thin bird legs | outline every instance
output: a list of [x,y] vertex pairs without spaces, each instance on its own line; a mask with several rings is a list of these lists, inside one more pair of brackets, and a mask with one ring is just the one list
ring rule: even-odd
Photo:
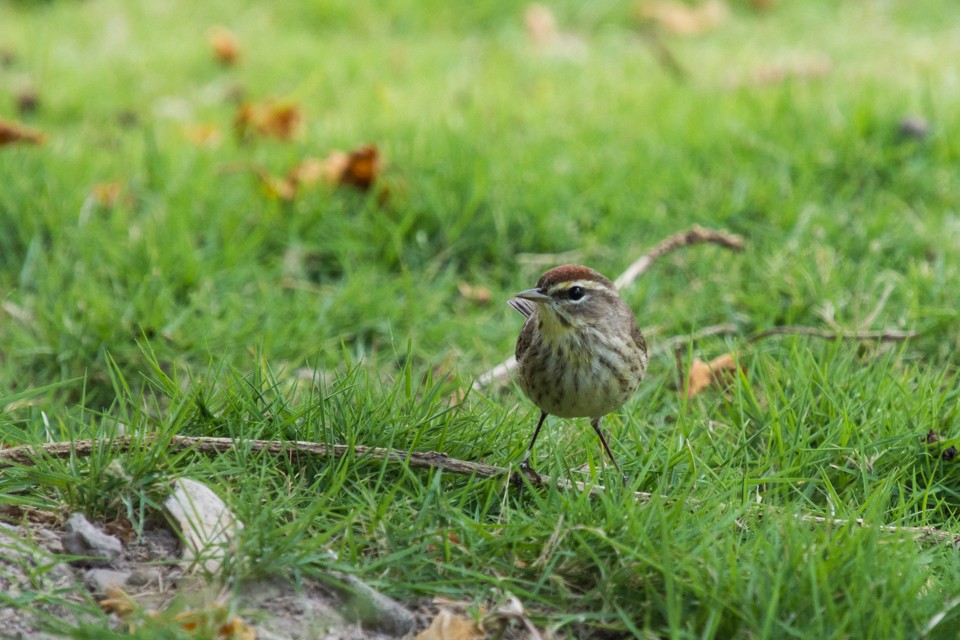
[[[548,414],[542,411],[533,435],[520,466],[521,472],[533,483],[539,483],[541,478],[529,463],[530,456],[539,433]],[[619,473],[623,476],[622,471],[617,461],[613,455],[603,434],[600,428],[600,424],[601,418],[591,418],[591,425],[598,436],[605,452]]]

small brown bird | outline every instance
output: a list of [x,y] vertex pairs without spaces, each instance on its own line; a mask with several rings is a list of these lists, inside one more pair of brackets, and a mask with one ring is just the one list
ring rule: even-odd
[[579,265],[565,265],[549,270],[540,277],[535,288],[520,292],[508,303],[526,318],[516,345],[517,377],[522,391],[541,409],[541,415],[520,467],[529,478],[540,479],[528,462],[534,445],[547,414],[562,417],[589,417],[604,449],[616,468],[621,471],[600,429],[601,417],[621,407],[635,392],[647,368],[647,346],[633,313],[620,297],[613,283],[595,270]]

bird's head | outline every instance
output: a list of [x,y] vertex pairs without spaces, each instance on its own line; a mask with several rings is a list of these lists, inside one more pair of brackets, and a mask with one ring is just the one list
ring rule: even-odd
[[541,323],[541,331],[548,336],[561,335],[595,323],[619,309],[620,301],[619,295],[613,283],[595,270],[579,265],[564,265],[550,270],[542,275],[534,288],[514,294],[517,298],[535,303]]

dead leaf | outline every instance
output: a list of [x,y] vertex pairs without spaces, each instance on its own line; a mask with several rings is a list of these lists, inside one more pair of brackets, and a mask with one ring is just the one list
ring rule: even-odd
[[480,285],[472,285],[464,282],[458,283],[458,289],[461,295],[466,299],[477,304],[482,305],[489,304],[492,298],[491,292],[487,287]]
[[206,609],[194,609],[183,611],[174,616],[181,629],[206,637],[210,634],[217,640],[256,640],[256,631],[237,616],[230,617],[229,609],[220,603]]
[[197,124],[186,126],[183,130],[184,136],[189,142],[198,147],[213,148],[219,146],[222,140],[222,135],[220,130],[216,125],[210,124]]
[[105,613],[114,614],[124,618],[135,610],[135,601],[121,589],[115,586],[110,586],[106,592],[106,597],[99,601],[98,604]]
[[231,66],[237,63],[241,55],[241,50],[238,39],[230,30],[223,26],[218,25],[212,28],[208,33],[209,42],[215,56],[220,63],[225,66]]
[[270,175],[266,173],[257,174],[264,192],[269,198],[290,201],[294,200],[297,195],[297,187],[296,183],[285,177],[279,177]]
[[707,0],[701,4],[693,5],[667,0],[660,0],[655,2],[641,2],[638,11],[641,19],[654,21],[664,28],[678,35],[693,36],[702,34],[714,29],[725,21],[730,13],[726,4],[721,0]]
[[524,22],[528,38],[536,47],[547,47],[553,45],[559,40],[559,34],[555,18],[551,10],[543,4],[534,3],[527,6],[524,13]]
[[485,635],[480,625],[476,622],[455,614],[446,609],[441,609],[428,628],[418,634],[414,640],[483,640]]
[[20,123],[0,120],[0,147],[18,143],[41,144],[45,141],[45,137],[42,132],[28,128]]
[[324,178],[328,183],[340,186],[344,185],[353,187],[362,191],[368,191],[374,183],[381,170],[381,162],[379,152],[375,145],[367,144],[347,154],[340,151],[333,151],[323,162],[323,171]]
[[713,385],[724,387],[732,383],[734,377],[739,369],[735,354],[728,353],[715,358],[708,363],[696,359],[692,362],[687,379],[686,390],[686,398],[692,398]]
[[288,172],[288,179],[299,185],[306,187],[311,187],[324,178],[326,174],[326,166],[323,160],[316,158],[305,158]]
[[91,189],[90,196],[95,204],[105,209],[110,209],[116,206],[120,200],[125,188],[122,183],[115,181],[105,182],[95,184]]
[[254,134],[264,137],[270,137],[282,140],[291,140],[298,135],[302,126],[303,116],[300,107],[294,103],[286,101],[266,101],[259,103],[245,103],[240,106],[234,120],[234,126],[237,136],[242,140],[248,139]]
[[828,75],[832,69],[832,61],[823,54],[806,59],[768,65],[753,69],[749,82],[754,85],[765,85],[776,84],[791,79],[807,79],[816,78]]

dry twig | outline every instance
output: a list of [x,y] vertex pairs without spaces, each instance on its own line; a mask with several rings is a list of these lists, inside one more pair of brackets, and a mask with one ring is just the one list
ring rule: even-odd
[[[370,460],[400,462],[412,468],[432,468],[458,474],[483,478],[506,477],[511,473],[507,468],[451,458],[440,452],[407,452],[386,448],[358,446],[334,445],[305,441],[234,440],[220,437],[196,437],[175,435],[167,439],[132,436],[119,436],[109,440],[84,440],[73,442],[56,442],[39,445],[24,445],[0,450],[0,474],[3,467],[16,464],[29,465],[38,457],[45,456],[53,458],[86,457],[100,450],[120,452],[143,447],[155,447],[165,443],[170,451],[191,450],[202,453],[225,453],[237,448],[280,455],[305,455],[313,457],[340,458],[349,456]],[[541,476],[541,485],[553,485],[562,490],[575,490],[597,496],[606,490],[603,486]],[[636,500],[650,501],[652,494],[636,491]]]
[[862,331],[846,333],[842,332],[835,332],[804,326],[778,326],[758,332],[748,339],[752,343],[776,335],[799,335],[820,338],[826,340],[835,340],[839,339],[852,340],[903,341],[920,336],[919,332],[914,330],[903,331],[893,330],[869,331]]
[[[228,438],[173,436],[168,439],[130,436],[119,436],[110,440],[84,440],[73,442],[56,442],[39,445],[26,445],[0,450],[0,469],[14,465],[31,465],[39,457],[46,456],[54,458],[85,457],[103,449],[115,453],[142,447],[154,447],[165,443],[170,451],[192,450],[203,453],[226,453],[237,447],[279,455],[305,455],[313,457],[338,458],[349,456],[366,459],[404,463],[413,468],[435,468],[458,474],[484,478],[507,477],[510,471],[503,467],[455,459],[438,452],[407,452],[386,448],[334,445],[303,441],[232,440]],[[885,525],[872,525],[860,519],[850,520],[810,515],[798,515],[795,519],[806,524],[844,526],[852,523],[864,528],[874,527],[880,532],[908,534],[915,537],[919,542],[960,544],[960,535],[934,527],[908,527]],[[542,475],[541,485],[554,485],[559,489],[586,492],[593,498],[607,491],[604,486],[551,478]],[[648,503],[655,495],[645,492],[634,492],[634,499]],[[777,513],[779,509],[762,507],[755,513],[761,518],[767,513]],[[702,503],[693,499],[686,499],[683,505],[697,509]],[[659,496],[670,502],[669,496]]]

